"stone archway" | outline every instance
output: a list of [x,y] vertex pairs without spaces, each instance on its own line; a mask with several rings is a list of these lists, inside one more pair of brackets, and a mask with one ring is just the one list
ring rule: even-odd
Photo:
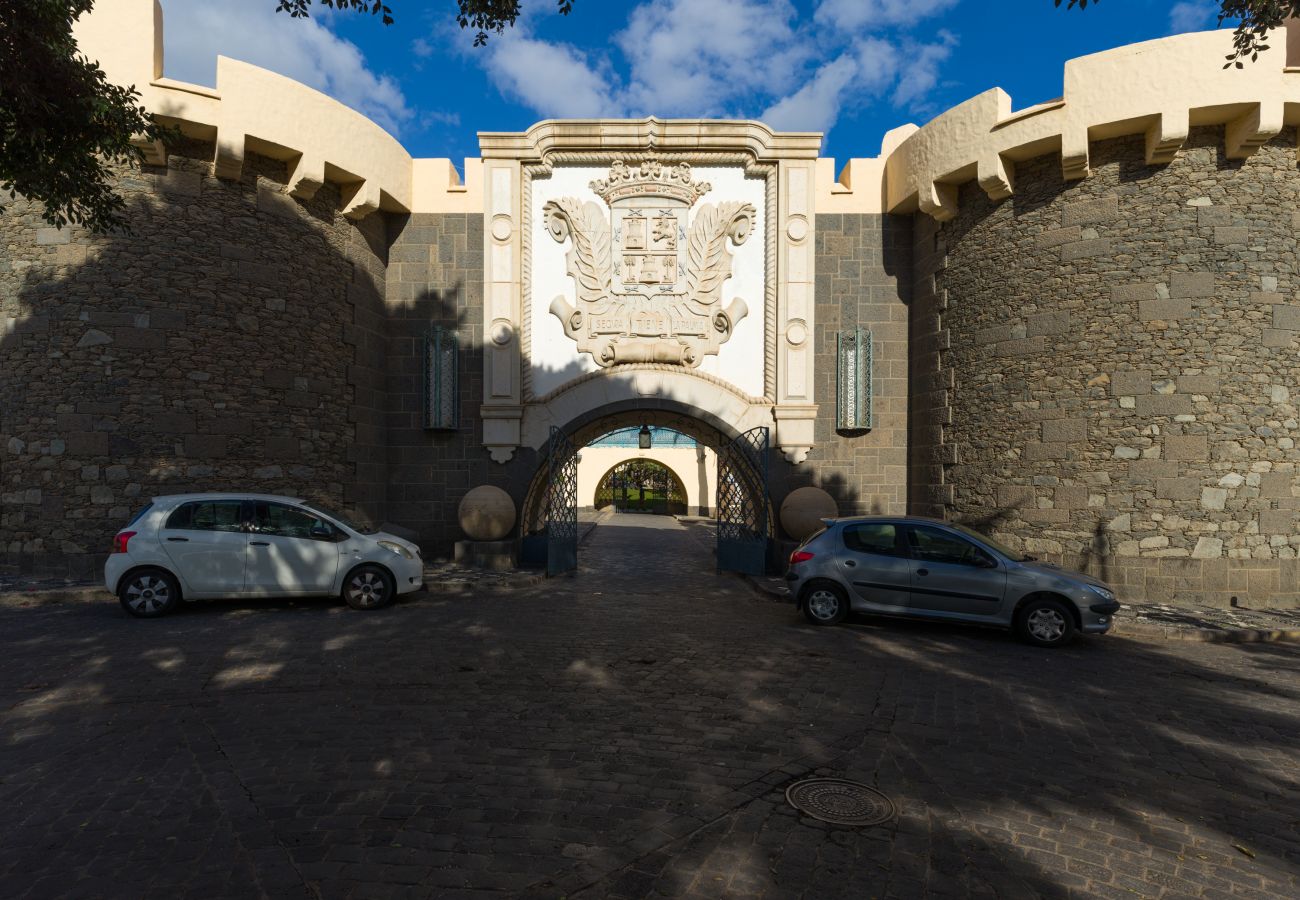
[[642,512],[654,514],[685,515],[691,510],[685,481],[669,462],[660,459],[629,456],[607,469],[598,481],[593,499],[593,505],[598,511],[611,506],[621,512]]
[[[706,410],[675,401],[658,398],[643,398],[612,403],[581,413],[560,428],[574,447],[580,449],[609,433],[631,427],[645,425],[675,430],[718,452],[743,433],[718,416]],[[531,481],[521,508],[520,526],[523,537],[541,533],[545,527],[545,490],[548,473],[546,461],[543,457]],[[768,509],[767,523],[770,537],[775,520],[770,496],[753,499]]]

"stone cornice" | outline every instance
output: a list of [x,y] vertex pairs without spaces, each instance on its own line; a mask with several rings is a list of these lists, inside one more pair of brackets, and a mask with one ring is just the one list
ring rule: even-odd
[[524,132],[479,132],[480,149],[484,159],[494,158],[551,164],[558,155],[590,152],[607,158],[620,152],[701,155],[743,152],[757,162],[785,159],[816,159],[822,142],[821,132],[776,132],[759,122],[734,120],[662,119],[653,116],[640,119],[594,119],[548,120],[537,123]]

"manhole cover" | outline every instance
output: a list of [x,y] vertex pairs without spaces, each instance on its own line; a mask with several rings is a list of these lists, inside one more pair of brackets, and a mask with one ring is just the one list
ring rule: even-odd
[[895,814],[894,804],[888,797],[867,785],[840,779],[819,778],[801,781],[788,788],[786,794],[788,802],[794,807],[814,818],[828,823],[857,826],[869,826],[889,821]]

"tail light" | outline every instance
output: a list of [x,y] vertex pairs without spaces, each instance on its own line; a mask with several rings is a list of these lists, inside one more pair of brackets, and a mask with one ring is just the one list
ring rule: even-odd
[[118,553],[124,553],[128,552],[128,544],[131,538],[138,533],[134,531],[122,531],[115,536],[113,544],[113,552]]
[[791,554],[789,562],[792,565],[810,560],[814,558],[815,554],[804,550],[796,550]]

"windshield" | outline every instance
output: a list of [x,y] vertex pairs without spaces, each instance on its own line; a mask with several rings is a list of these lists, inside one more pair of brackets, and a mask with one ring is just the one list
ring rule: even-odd
[[373,534],[379,530],[367,520],[343,515],[322,505],[303,503],[302,506],[307,509],[321,514],[335,521],[360,534]]
[[1013,550],[988,536],[962,525],[949,522],[949,526],[977,540],[1013,561],[1022,562],[1033,561],[1037,558],[1018,551]]

